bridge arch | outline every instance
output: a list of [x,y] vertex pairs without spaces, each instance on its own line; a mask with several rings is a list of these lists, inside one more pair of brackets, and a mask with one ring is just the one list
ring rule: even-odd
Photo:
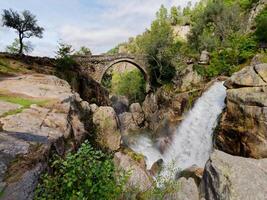
[[108,70],[109,69],[113,66],[119,63],[123,63],[124,62],[129,63],[133,65],[140,70],[143,75],[146,82],[146,92],[148,92],[151,88],[149,76],[148,72],[145,67],[141,64],[137,62],[133,59],[129,58],[119,58],[121,59],[117,59],[111,62],[104,67],[99,77],[99,78],[98,82],[101,83],[103,78],[105,74]]

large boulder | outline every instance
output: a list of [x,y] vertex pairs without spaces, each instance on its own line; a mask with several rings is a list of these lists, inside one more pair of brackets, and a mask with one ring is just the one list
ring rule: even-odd
[[193,178],[185,179],[187,178],[183,178],[185,177],[179,179],[177,184],[178,188],[177,187],[177,192],[173,191],[168,193],[164,198],[164,199],[169,200],[180,200],[178,199],[185,200],[199,200],[199,195],[198,188]]
[[207,200],[215,200],[213,199],[228,200],[241,199],[245,200],[256,199],[262,200],[266,199],[267,195],[267,170],[267,159],[263,159],[259,160],[234,156],[216,150],[211,156],[205,167],[203,178],[201,184],[201,192],[203,197]]
[[112,105],[112,106],[117,114],[118,115],[124,112],[127,112],[128,111],[129,103],[129,99],[128,101],[127,97],[123,96],[113,96],[109,99],[111,99]]
[[112,151],[114,151],[120,148],[121,138],[121,136],[119,130],[117,117],[115,112],[113,108],[111,107],[107,107],[101,106],[94,112],[93,117],[93,122],[96,127],[96,141],[102,148],[106,148]]
[[152,187],[153,180],[152,177],[150,177],[148,172],[146,171],[145,166],[144,166],[135,160],[130,156],[127,154],[121,152],[117,152],[114,156],[114,163],[117,169],[122,170],[123,170],[130,173],[127,184],[130,188],[134,189],[138,189],[138,191],[142,192],[146,191]]
[[193,64],[189,65],[184,69],[176,74],[173,80],[173,81],[180,91],[184,92],[185,91],[191,90],[197,88],[202,88],[204,81],[203,77],[200,75],[198,73],[193,67]]
[[216,145],[219,149],[231,154],[249,157],[260,158],[267,158],[267,81],[267,64],[259,64],[259,65],[247,67],[236,73],[224,83],[228,87],[227,94],[226,110],[223,115],[219,126],[219,130],[216,139]]
[[157,96],[153,93],[151,93],[147,95],[142,105],[142,109],[144,113],[146,121],[147,121],[148,125],[148,127],[152,130],[156,130],[158,126],[159,118],[159,116],[157,112],[159,108],[158,105]]
[[136,122],[134,121],[133,114],[129,112],[125,112],[121,114],[120,113],[119,118],[121,131],[124,133],[126,133],[130,131],[133,131],[138,130],[139,127],[138,126]]
[[142,125],[142,124],[144,121],[145,116],[144,115],[141,105],[138,103],[134,103],[130,105],[130,111],[132,114],[133,115],[133,119],[138,126]]
[[1,104],[6,106],[0,108],[0,143],[0,187],[1,199],[11,200],[16,199],[26,200],[33,198],[33,193],[41,173],[46,168],[48,155],[52,152],[56,151],[59,155],[63,155],[68,151],[76,149],[80,143],[84,140],[88,132],[85,127],[83,119],[87,119],[90,114],[90,110],[89,105],[80,98],[78,94],[73,93],[68,83],[54,76],[50,76],[37,74],[2,79],[0,83]]

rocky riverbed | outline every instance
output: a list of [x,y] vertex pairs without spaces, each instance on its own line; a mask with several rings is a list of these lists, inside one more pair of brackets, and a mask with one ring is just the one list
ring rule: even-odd
[[[127,183],[129,188],[139,188],[139,195],[146,192],[155,186],[155,178],[160,171],[162,163],[160,160],[148,168],[146,164],[146,158],[130,149],[124,138],[132,135],[134,130],[146,135],[146,130],[150,130],[155,139],[165,136],[172,142],[172,135],[176,128],[185,117],[187,112],[194,104],[194,99],[198,98],[209,84],[204,84],[203,80],[198,79],[200,87],[193,87],[184,89],[184,81],[197,79],[191,76],[196,76],[189,67],[183,80],[176,83],[176,87],[170,89],[162,88],[155,93],[148,94],[144,102],[126,105],[125,112],[117,113],[115,109],[110,105],[101,106],[90,102],[82,100],[79,94],[74,92],[66,81],[50,75],[38,74],[19,75],[12,77],[4,77],[0,81],[0,186],[2,193],[1,199],[32,199],[34,190],[41,173],[46,170],[49,157],[53,154],[64,155],[70,151],[76,150],[85,138],[93,138],[95,143],[103,149],[114,154],[114,162],[116,167],[132,172]],[[267,129],[266,95],[267,67],[266,63],[252,66],[248,66],[225,81],[227,89],[226,106],[221,118],[214,137],[217,149],[212,152],[204,168],[193,166],[186,169],[177,177],[180,189],[169,195],[165,195],[165,199],[204,199],[208,200],[219,199],[264,199],[267,195],[266,187],[267,183],[266,137]],[[166,151],[163,147],[162,152]]]

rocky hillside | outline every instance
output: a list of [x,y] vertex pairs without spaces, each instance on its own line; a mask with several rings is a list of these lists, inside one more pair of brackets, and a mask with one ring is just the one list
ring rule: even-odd
[[232,77],[225,82],[225,86],[228,88],[227,93],[227,107],[222,118],[218,135],[216,139],[216,143],[219,149],[234,155],[257,158],[267,158],[267,83],[267,64],[256,64],[245,68],[239,72],[235,73]]
[[89,135],[90,110],[88,102],[83,101],[78,94],[73,92],[67,82],[53,76],[37,74],[25,75],[9,78],[2,78],[0,82],[0,115],[1,113],[0,122],[0,142],[0,161],[1,171],[0,175],[1,187],[1,191],[4,189],[3,199],[31,199],[39,176],[46,167],[49,157],[53,152],[63,156],[67,152],[76,149],[79,145]]

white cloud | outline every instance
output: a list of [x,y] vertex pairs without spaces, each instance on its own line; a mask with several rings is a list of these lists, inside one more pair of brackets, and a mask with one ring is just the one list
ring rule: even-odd
[[[8,8],[9,7],[17,10],[30,9],[33,13],[37,15],[38,21],[40,25],[45,26],[45,30],[43,39],[30,39],[35,46],[34,55],[52,56],[56,50],[57,42],[61,39],[73,45],[77,49],[81,46],[87,46],[92,49],[93,53],[103,53],[119,43],[126,41],[130,37],[134,36],[141,33],[150,26],[151,21],[154,19],[156,12],[162,4],[169,8],[174,5],[179,6],[177,5],[185,6],[189,0],[109,0],[99,0],[95,1],[87,0],[46,0],[49,2],[45,2],[40,0],[26,0],[24,1],[18,0],[0,1],[0,7]],[[13,30],[9,32],[5,29],[0,28],[0,32],[1,36],[0,41],[1,44],[0,51],[4,45],[10,44],[16,36]],[[198,0],[191,0],[194,3]]]
[[126,29],[122,29],[115,27],[116,28],[108,27],[100,29],[94,29],[86,28],[75,26],[66,25],[60,28],[59,32],[60,38],[64,41],[73,45],[76,49],[82,46],[86,46],[90,47],[93,51],[95,53],[101,53],[101,49],[102,51],[105,47],[113,45],[127,39],[128,38],[132,35],[132,33]]

